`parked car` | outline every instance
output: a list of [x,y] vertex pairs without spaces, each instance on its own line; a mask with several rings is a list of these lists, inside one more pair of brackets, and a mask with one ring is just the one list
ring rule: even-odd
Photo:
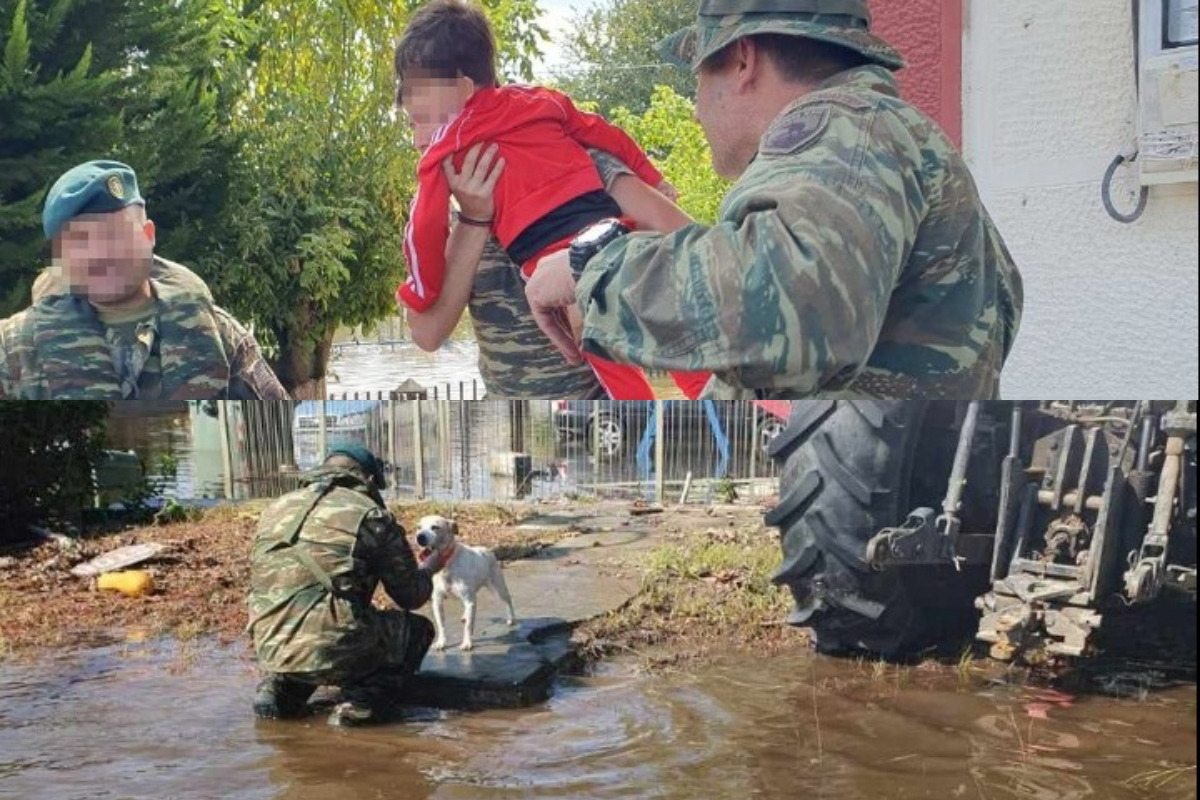
[[[649,424],[654,404],[648,401],[554,401],[553,415],[559,441],[581,441],[589,454],[597,451],[603,457],[612,458],[633,452]],[[779,403],[731,401],[663,401],[665,436],[685,435],[695,437],[711,435],[709,419],[705,403],[710,402],[725,437],[738,441],[753,436],[760,454],[765,455],[769,444],[786,426],[791,403]]]

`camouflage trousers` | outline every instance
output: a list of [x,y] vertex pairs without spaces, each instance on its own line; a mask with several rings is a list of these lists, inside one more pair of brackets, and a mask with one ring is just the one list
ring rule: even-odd
[[341,688],[342,700],[369,707],[377,714],[384,714],[395,708],[410,677],[417,672],[434,639],[434,626],[426,617],[403,611],[374,611],[371,622],[379,627],[380,657],[373,668],[358,667],[346,670],[335,669],[305,673],[271,673],[264,678],[259,689],[272,684],[280,712],[284,716],[297,716],[303,713],[307,702],[320,686],[337,686]]

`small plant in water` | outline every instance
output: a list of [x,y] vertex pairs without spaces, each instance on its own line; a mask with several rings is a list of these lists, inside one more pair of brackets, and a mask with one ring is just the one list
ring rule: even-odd
[[197,521],[203,517],[203,510],[196,507],[185,507],[174,498],[168,498],[164,505],[154,516],[154,522],[158,525],[166,525],[185,522]]
[[1137,774],[1123,782],[1123,785],[1130,789],[1159,792],[1167,788],[1171,784],[1179,780],[1192,780],[1194,789],[1195,776],[1197,767],[1192,765],[1153,770]]
[[956,667],[956,672],[959,678],[960,684],[966,684],[970,680],[974,662],[974,653],[972,645],[967,645],[961,654]]

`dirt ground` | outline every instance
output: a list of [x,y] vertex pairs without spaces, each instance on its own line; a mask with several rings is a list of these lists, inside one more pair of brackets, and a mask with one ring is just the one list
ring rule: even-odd
[[[48,648],[169,635],[184,641],[210,635],[229,642],[241,637],[246,620],[244,601],[249,578],[248,554],[258,514],[265,502],[215,508],[198,520],[135,528],[83,538],[71,546],[48,542],[0,550],[0,660],[27,658]],[[628,505],[595,505],[596,516],[619,520],[616,524],[645,526],[654,538],[655,549],[626,566],[644,574],[644,590],[620,611],[583,624],[574,633],[583,654],[596,658],[614,652],[639,653],[654,663],[673,663],[718,647],[743,646],[772,650],[804,645],[803,635],[780,624],[788,605],[785,593],[770,585],[769,576],[778,560],[777,536],[761,524],[762,509],[750,506],[713,508],[681,507],[635,517]],[[498,505],[465,503],[452,508],[473,544],[491,547],[506,561],[530,557],[562,537],[587,532],[569,529],[519,530],[520,521],[556,510],[535,504]],[[139,599],[97,589],[95,579],[73,576],[70,568],[118,547],[155,541],[168,547],[158,558],[137,567],[152,572],[157,590]],[[449,507],[431,502],[393,506],[399,520],[410,529],[420,515],[448,512]]]

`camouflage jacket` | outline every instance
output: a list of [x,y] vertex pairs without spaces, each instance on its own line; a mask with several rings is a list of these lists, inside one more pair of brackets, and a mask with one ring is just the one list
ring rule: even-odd
[[377,492],[351,473],[340,470],[321,469],[306,476],[305,487],[282,496],[262,513],[252,548],[248,630],[261,667],[272,673],[362,674],[376,668],[385,657],[370,600],[380,582],[400,607],[412,610],[427,602],[433,588],[429,572],[419,569],[404,532],[385,508]]
[[83,298],[59,291],[54,278],[42,278],[35,284],[35,305],[0,322],[0,396],[27,399],[284,399],[288,396],[262,357],[253,336],[227,312],[213,304],[207,286],[188,269],[156,257],[150,278],[157,304],[157,314],[139,326],[124,377],[114,365],[114,343],[94,308]]
[[[533,321],[518,268],[494,238],[489,238],[479,265],[469,304],[469,309],[479,349],[479,367],[489,399],[518,398],[590,399],[607,396],[591,369],[587,364],[572,366],[566,362]],[[607,188],[618,176],[632,174],[626,166],[609,154],[589,150]]]
[[692,225],[670,235],[632,234],[612,244],[590,262],[577,288],[585,319],[584,348],[598,355],[651,368],[714,371],[705,396],[797,398],[823,396],[986,398],[997,396],[999,374],[1017,333],[1023,301],[1020,275],[981,201],[964,161],[934,122],[899,98],[894,77],[880,66],[846,70],[782,110],[763,136],[755,159],[724,200],[715,226]]

